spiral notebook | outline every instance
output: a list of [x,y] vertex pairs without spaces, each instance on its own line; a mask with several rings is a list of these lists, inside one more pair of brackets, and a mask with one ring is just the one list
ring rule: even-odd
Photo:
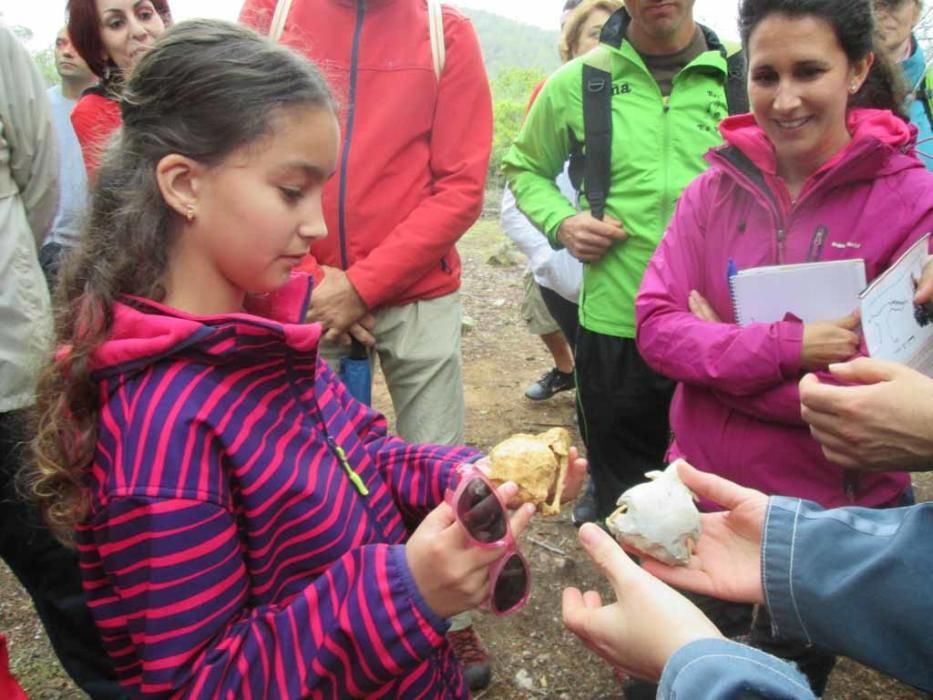
[[759,267],[744,269],[729,275],[730,288],[737,323],[742,326],[757,322],[769,323],[782,320],[790,314],[804,322],[839,319],[850,314],[859,308],[859,295],[866,286],[865,262],[861,259],[842,260]]

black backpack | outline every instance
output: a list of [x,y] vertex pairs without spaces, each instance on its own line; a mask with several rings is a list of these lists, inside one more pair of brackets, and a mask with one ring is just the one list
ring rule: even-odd
[[[597,219],[603,219],[610,183],[610,159],[612,139],[612,77],[609,72],[584,63],[582,73],[584,132],[584,144],[574,144],[570,158],[569,174],[572,182],[579,191],[581,184],[592,214]],[[725,90],[729,115],[745,113],[749,108],[746,87],[746,64],[744,51],[740,50],[727,56],[727,76]]]

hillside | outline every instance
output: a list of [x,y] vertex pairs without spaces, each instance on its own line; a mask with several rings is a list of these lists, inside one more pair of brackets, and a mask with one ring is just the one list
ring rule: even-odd
[[489,77],[494,79],[502,67],[538,68],[548,74],[560,65],[557,47],[559,36],[557,31],[548,31],[488,12],[471,8],[461,7],[461,11],[471,19],[477,31]]

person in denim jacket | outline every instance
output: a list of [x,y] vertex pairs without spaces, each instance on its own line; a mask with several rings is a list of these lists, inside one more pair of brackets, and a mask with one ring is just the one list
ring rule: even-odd
[[[563,610],[564,624],[588,646],[626,674],[649,679],[660,679],[658,698],[815,698],[804,676],[792,665],[756,649],[724,638],[700,610],[666,584],[728,600],[768,605],[779,634],[851,657],[923,690],[933,690],[933,637],[928,633],[933,604],[923,587],[933,573],[933,502],[889,510],[846,508],[823,510],[813,502],[783,497],[771,497],[685,465],[679,475],[691,490],[726,507],[727,511],[703,515],[703,534],[689,567],[669,567],[647,558],[640,569],[607,534],[592,524],[579,530],[583,546],[609,580],[619,600],[605,607],[596,592],[564,591]],[[928,455],[933,456],[933,432],[926,435]]]

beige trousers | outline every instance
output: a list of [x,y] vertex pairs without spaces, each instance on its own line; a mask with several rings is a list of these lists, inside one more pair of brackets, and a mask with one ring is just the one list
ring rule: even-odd
[[[462,304],[459,291],[445,296],[377,311],[374,333],[376,344],[370,358],[372,365],[377,356],[389,390],[396,416],[395,433],[408,442],[459,445],[464,443],[464,398],[461,347]],[[321,342],[320,354],[335,371],[339,366],[339,360],[348,350],[334,343]]]

